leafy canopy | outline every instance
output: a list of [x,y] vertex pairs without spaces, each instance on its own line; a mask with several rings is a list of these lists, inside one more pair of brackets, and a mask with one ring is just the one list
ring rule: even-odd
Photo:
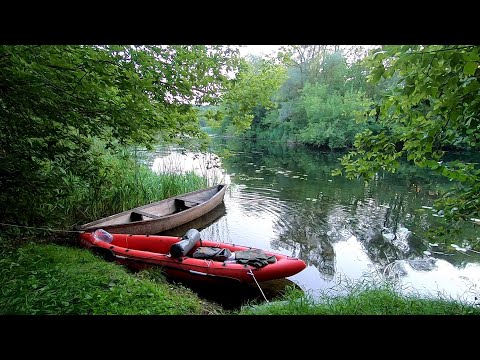
[[238,69],[236,50],[221,46],[124,46],[0,46],[0,187],[1,219],[14,219],[27,223],[41,217],[35,204],[46,203],[55,204],[59,196],[68,196],[66,178],[77,177],[87,180],[92,184],[100,165],[92,149],[94,139],[103,140],[109,149],[119,145],[137,144],[152,145],[158,135],[167,140],[180,136],[199,136],[200,132],[193,104],[216,103],[228,82],[227,74]]
[[391,87],[372,107],[368,115],[376,116],[376,121],[385,128],[377,133],[367,130],[357,136],[355,140],[355,150],[344,156],[341,161],[346,175],[350,178],[363,177],[370,179],[381,169],[394,172],[398,169],[401,159],[406,159],[417,166],[428,168],[454,181],[455,186],[435,205],[444,210],[446,218],[459,219],[480,218],[480,170],[478,164],[459,160],[449,161],[445,156],[445,150],[459,148],[470,150],[478,150],[480,146],[480,70],[480,46],[447,45],[413,46],[404,46],[385,46],[379,51],[375,51],[365,61],[370,70],[369,81],[376,84],[382,79],[395,79],[395,86]]
[[278,64],[275,60],[253,57],[247,61],[243,60],[241,68],[234,81],[230,84],[221,104],[220,109],[220,113],[223,118],[219,125],[223,129],[236,133],[243,132],[249,129],[257,114],[259,109],[264,111],[275,107],[274,97],[285,78],[286,70],[282,65]]
[[375,91],[365,85],[364,67],[348,62],[359,58],[357,53],[349,53],[338,46],[318,45],[290,45],[282,48],[282,52],[278,55],[288,67],[287,75],[275,99],[277,107],[269,111],[258,121],[253,123],[254,136],[275,141],[285,141],[301,143],[318,148],[341,149],[352,146],[355,134],[371,125],[359,124],[355,122],[355,113],[368,105],[368,100]]

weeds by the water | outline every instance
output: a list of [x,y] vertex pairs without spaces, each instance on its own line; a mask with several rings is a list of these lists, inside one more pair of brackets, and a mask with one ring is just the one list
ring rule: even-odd
[[332,296],[324,292],[317,299],[310,293],[305,294],[294,288],[287,289],[283,300],[255,306],[253,305],[245,306],[239,314],[246,315],[365,315],[480,315],[480,308],[476,306],[463,304],[453,299],[426,299],[417,295],[405,296],[396,291],[393,284],[386,282],[379,285],[365,285],[352,287],[347,295]]
[[66,218],[62,220],[63,223],[68,222],[81,223],[119,212],[138,206],[163,199],[183,193],[197,190],[206,186],[206,180],[192,172],[182,173],[168,172],[157,174],[144,165],[136,163],[133,158],[126,153],[122,156],[115,156],[103,153],[104,170],[95,176],[94,185],[79,182],[77,178],[71,176],[65,179],[71,183],[72,193],[56,205],[65,214]]
[[[261,305],[251,304],[243,307],[239,314],[246,315],[254,314],[259,315],[469,315],[473,314],[480,315],[480,306],[472,304],[467,304],[446,295],[436,294],[436,298],[429,298],[402,286],[400,282],[382,277],[378,271],[374,270],[365,274],[359,279],[353,280],[339,274],[334,285],[315,294],[311,292],[305,293],[295,287],[287,287],[283,298],[278,301]],[[407,296],[405,290],[410,290]]]
[[107,262],[84,249],[70,248],[57,245],[47,245],[29,244],[11,253],[0,261],[0,314],[162,314],[188,314],[221,313],[219,308],[203,303],[191,290],[168,284],[157,271],[145,271],[132,275],[122,266]]

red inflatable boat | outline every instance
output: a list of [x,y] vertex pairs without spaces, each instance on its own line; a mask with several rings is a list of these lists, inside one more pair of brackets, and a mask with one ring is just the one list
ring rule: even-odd
[[[230,244],[201,240],[199,232],[195,229],[187,231],[196,233],[197,238],[190,242],[183,252],[173,251],[175,246],[188,242],[185,238],[169,236],[120,234],[110,234],[101,229],[94,232],[85,232],[80,234],[80,241],[81,245],[111,258],[121,263],[132,265],[136,268],[141,268],[152,265],[160,266],[170,277],[185,280],[233,280],[242,283],[250,283],[255,281],[264,281],[292,276],[306,268],[305,262],[297,258],[258,249]],[[196,258],[192,255],[206,249],[232,254],[229,258],[220,261],[206,258]],[[268,263],[259,264],[254,261],[252,266],[248,261],[241,263],[241,254],[252,254],[248,250],[252,250],[256,253],[268,258]]]

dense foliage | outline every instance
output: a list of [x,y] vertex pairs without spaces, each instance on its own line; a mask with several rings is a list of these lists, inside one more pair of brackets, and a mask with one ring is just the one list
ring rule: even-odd
[[437,207],[447,219],[466,219],[480,217],[480,169],[478,164],[459,160],[449,161],[445,156],[447,150],[455,149],[478,150],[480,146],[480,70],[480,46],[415,46],[386,46],[366,59],[367,66],[371,69],[369,79],[371,83],[377,83],[382,79],[394,79],[395,85],[373,104],[369,115],[375,115],[376,122],[382,127],[382,131],[375,133],[368,130],[358,135],[355,140],[355,150],[343,157],[342,162],[347,176],[351,178],[363,176],[368,179],[373,177],[378,170],[394,172],[399,168],[401,160],[406,160],[419,167],[425,167],[454,181],[455,187],[437,202]]
[[107,145],[104,151],[114,152],[114,147],[135,144],[150,145],[159,138],[167,140],[177,137],[201,136],[193,104],[215,103],[228,81],[227,74],[236,71],[237,64],[234,50],[220,46],[0,46],[0,189],[0,221],[14,221],[27,225],[47,222],[56,213],[42,210],[41,206],[48,204],[53,208],[75,190],[76,185],[95,188],[102,177],[119,176],[108,172],[93,144],[99,139]]
[[[232,127],[220,126],[220,131],[226,133],[235,131],[246,134],[250,137],[272,141],[284,141],[301,143],[319,148],[341,149],[352,146],[355,134],[372,126],[355,123],[355,114],[368,105],[376,90],[365,82],[365,67],[354,61],[360,56],[361,47],[355,48],[356,52],[347,53],[338,46],[300,45],[283,47],[276,59],[263,60],[263,64],[276,64],[276,67],[259,67],[259,60],[254,58],[249,60],[247,69],[257,69],[257,73],[248,70],[238,83],[245,79],[249,80],[242,86],[237,85],[237,89],[224,103],[225,107],[230,110],[230,114],[222,120],[223,126],[227,121]],[[245,111],[245,98],[249,101],[248,111]],[[245,119],[244,121],[230,121],[235,117]],[[348,58],[355,63],[349,65]]]
[[273,98],[285,77],[285,68],[273,60],[251,57],[249,61],[243,61],[240,70],[235,79],[230,85],[217,112],[214,116],[215,120],[222,119],[210,123],[221,130],[221,132],[227,134],[236,134],[241,133],[250,128],[252,122],[258,122],[265,112],[275,106]]
[[351,146],[355,135],[364,128],[352,120],[353,113],[362,109],[363,101],[361,93],[351,90],[347,90],[342,94],[336,91],[330,91],[328,86],[320,83],[314,84],[307,83],[303,89],[299,104],[305,111],[307,125],[298,132],[298,138],[301,142],[318,147],[327,147],[331,149],[339,149]]

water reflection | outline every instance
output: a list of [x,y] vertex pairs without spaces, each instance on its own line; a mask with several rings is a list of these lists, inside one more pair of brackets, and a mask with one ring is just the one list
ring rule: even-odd
[[193,171],[194,173],[207,179],[207,185],[210,186],[221,183],[228,184],[231,182],[228,175],[222,167],[220,158],[213,153],[198,153],[192,152],[179,148],[166,148],[160,147],[153,154],[153,162],[151,165],[152,170],[158,173],[183,173]]
[[[231,139],[227,142],[216,142],[210,153],[202,155],[174,150],[159,150],[146,160],[157,172],[175,169],[192,170],[209,179],[210,185],[220,182],[231,184],[225,196],[225,208],[211,214],[212,219],[198,219],[199,223],[185,226],[172,232],[180,236],[192,225],[199,227],[203,238],[267,249],[302,258],[308,265],[307,269],[289,279],[301,286],[303,290],[313,292],[333,288],[338,281],[347,277],[354,281],[366,275],[376,277],[395,261],[423,259],[431,247],[421,236],[423,231],[436,224],[431,207],[443,180],[432,176],[428,172],[403,165],[397,174],[378,174],[377,179],[367,185],[361,180],[353,181],[331,176],[331,170],[338,166],[336,159],[340,154],[317,153],[304,149],[247,142],[236,142]],[[480,272],[478,267],[471,267],[480,263],[477,253],[461,253],[452,249],[436,249],[435,256],[451,266],[452,273],[477,281],[473,273]],[[442,278],[437,275],[449,269],[443,265],[421,272],[427,276],[411,276],[407,270],[398,278],[410,287],[429,289]],[[480,236],[477,225],[465,229],[463,236]],[[464,268],[471,263],[468,273],[456,273],[452,269]],[[462,281],[458,281],[462,289],[467,290]],[[442,252],[456,254],[442,256]]]
[[[479,304],[478,297],[480,290],[480,263],[468,263],[463,267],[456,267],[446,260],[428,257],[424,259],[404,260],[397,260],[387,267],[385,273],[387,277],[397,279],[401,278],[405,293],[414,293],[423,295],[428,297],[457,298],[465,302],[473,302]],[[422,288],[415,285],[419,283],[425,284]]]

